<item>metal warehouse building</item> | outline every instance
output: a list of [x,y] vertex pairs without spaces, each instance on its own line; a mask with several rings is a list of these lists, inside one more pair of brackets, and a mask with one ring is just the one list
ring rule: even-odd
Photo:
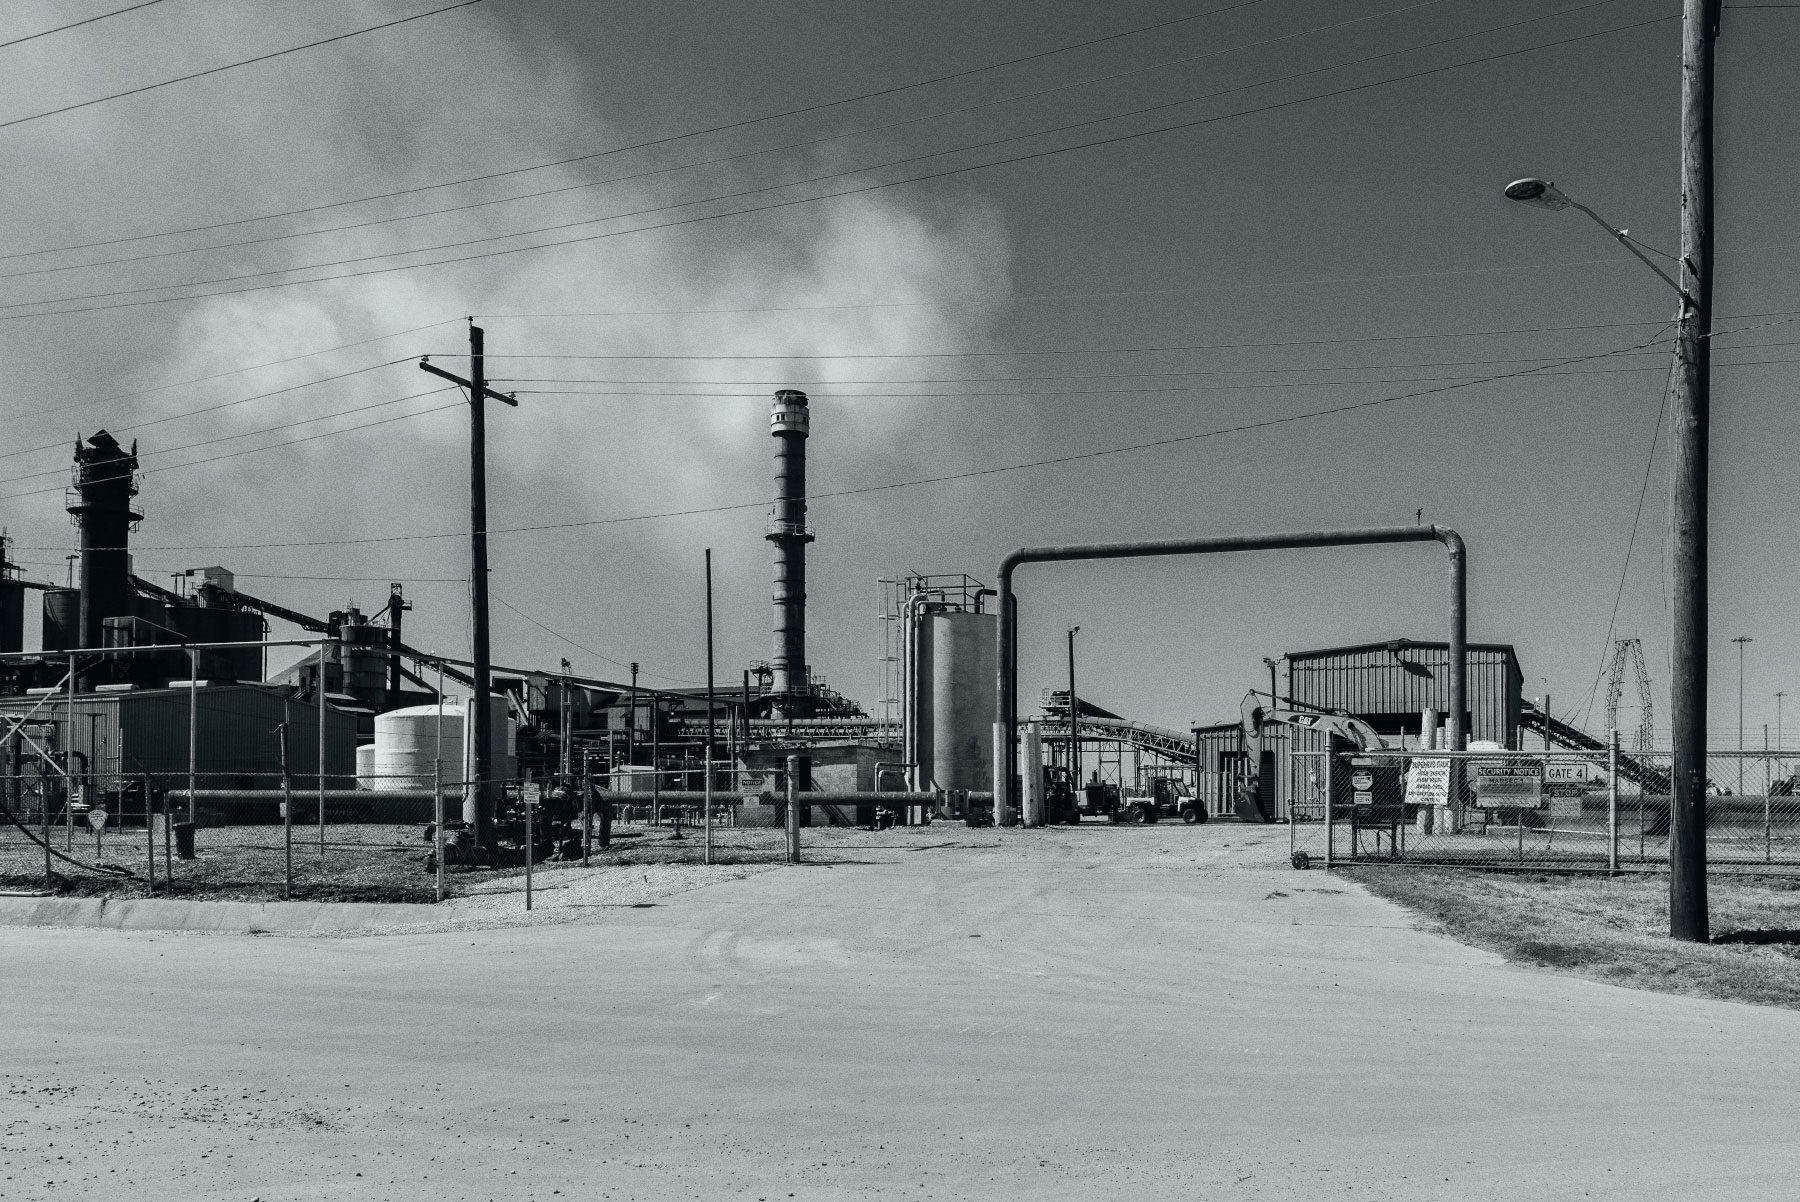
[[[1421,735],[1423,710],[1445,714],[1448,706],[1448,644],[1398,640],[1285,654],[1288,683],[1286,694],[1298,707],[1350,712],[1388,738]],[[1261,776],[1265,804],[1277,815],[1286,816],[1297,773],[1306,771],[1305,762],[1292,760],[1291,753],[1321,750],[1318,734],[1275,726],[1265,728],[1262,764],[1249,765],[1240,721],[1196,726],[1196,788],[1212,816],[1231,816],[1238,786],[1250,776]],[[1507,747],[1517,747],[1523,676],[1513,646],[1503,644],[1469,644],[1465,727],[1471,740],[1488,740]]]
[[[15,718],[36,709],[25,729],[59,757],[73,750],[76,771],[101,777],[152,775],[155,788],[185,787],[189,761],[190,705],[195,715],[196,768],[202,788],[276,788],[280,781],[279,723],[289,722],[289,768],[297,781],[316,779],[319,742],[317,706],[301,699],[284,702],[284,688],[249,684],[205,685],[192,694],[185,688],[137,689],[119,692],[77,693],[71,701],[62,696],[10,698],[0,703],[0,713]],[[354,788],[357,715],[328,706],[325,713],[325,771],[335,787]],[[17,735],[7,749],[7,775],[34,774],[36,755]]]
[[[1448,713],[1448,644],[1398,640],[1286,654],[1289,696],[1301,706],[1346,711],[1365,721],[1384,736],[1420,735],[1423,710]],[[1517,746],[1523,675],[1512,645],[1469,643],[1464,724],[1470,740],[1488,740],[1509,748]]]

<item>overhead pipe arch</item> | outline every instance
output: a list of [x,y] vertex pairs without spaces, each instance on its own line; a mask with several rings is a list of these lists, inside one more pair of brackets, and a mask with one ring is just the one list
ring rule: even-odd
[[1466,709],[1467,648],[1467,552],[1461,536],[1449,527],[1414,525],[1330,531],[1019,548],[1002,559],[997,575],[999,616],[994,754],[994,815],[996,824],[1005,823],[1008,811],[1018,800],[1015,776],[1018,730],[1017,707],[1017,605],[1011,582],[1016,569],[1030,563],[1224,553],[1435,541],[1444,545],[1449,558],[1449,687],[1447,733],[1451,749],[1464,750],[1467,742],[1462,720]]

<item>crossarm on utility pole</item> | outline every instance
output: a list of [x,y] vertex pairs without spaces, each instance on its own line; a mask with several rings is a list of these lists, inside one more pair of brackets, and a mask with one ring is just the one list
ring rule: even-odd
[[[445,379],[473,393],[475,386],[471,381],[440,368],[430,363],[427,358],[422,358],[418,365],[420,369]],[[515,395],[497,392],[483,385],[481,391],[484,396],[515,407],[519,404]]]

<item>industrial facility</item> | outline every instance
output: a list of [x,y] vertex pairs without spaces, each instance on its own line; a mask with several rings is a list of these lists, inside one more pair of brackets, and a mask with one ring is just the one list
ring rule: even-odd
[[[834,800],[796,807],[799,824],[965,821],[1213,820],[1255,817],[1234,801],[1248,788],[1259,792],[1262,821],[1286,817],[1293,783],[1285,758],[1322,736],[1275,726],[1256,733],[1241,718],[1177,731],[1136,721],[1070,688],[1045,689],[1011,785],[1024,788],[1018,809],[993,806],[999,630],[996,590],[967,574],[911,574],[882,581],[882,699],[873,715],[814,672],[807,653],[807,550],[818,536],[807,512],[807,452],[812,420],[805,392],[781,388],[770,405],[775,491],[764,534],[772,552],[772,641],[769,658],[739,665],[707,688],[655,689],[625,682],[467,660],[409,645],[402,624],[414,605],[398,582],[374,614],[350,604],[319,617],[243,591],[227,567],[199,568],[167,589],[133,573],[130,541],[143,520],[137,454],[104,429],[76,442],[67,510],[79,537],[68,587],[26,580],[9,561],[0,575],[0,713],[8,717],[6,810],[19,821],[105,802],[126,817],[185,809],[189,822],[277,821],[280,800],[299,788],[338,821],[432,822],[439,798],[457,803],[445,817],[474,831],[473,859],[501,863],[529,838],[514,814],[526,784],[624,800],[653,799],[653,821],[714,789],[725,821],[750,827],[788,821],[787,789]],[[1246,688],[1275,706],[1353,716],[1398,745],[1431,746],[1450,699],[1450,644],[1401,640],[1285,654],[1286,687]],[[1536,712],[1521,699],[1521,669],[1510,645],[1469,645],[1466,735],[1511,748]],[[42,593],[40,649],[24,652],[25,592]],[[284,647],[299,658],[271,673],[270,650]],[[476,680],[490,680],[487,706],[475,704]],[[474,728],[486,710],[486,739]]]

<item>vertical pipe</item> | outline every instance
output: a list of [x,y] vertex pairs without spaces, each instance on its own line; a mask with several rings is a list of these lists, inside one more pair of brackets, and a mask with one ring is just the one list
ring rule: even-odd
[[1608,871],[1616,873],[1618,869],[1618,845],[1619,841],[1618,818],[1618,805],[1619,791],[1618,778],[1619,756],[1619,732],[1613,728],[1609,733],[1608,760]]
[[[165,792],[163,829],[164,837],[164,864],[165,888],[172,888],[173,878],[173,864],[174,858],[172,836],[172,815],[168,809],[167,796]],[[145,783],[147,794],[150,787],[150,777],[146,774]]]
[[658,702],[654,694],[651,699],[650,718],[652,749],[651,763],[652,787],[652,825],[661,826],[660,795],[661,774],[660,759],[660,718]]
[[69,659],[64,747],[65,825],[65,851],[72,851],[74,801],[75,803],[74,764],[76,669],[76,656],[71,652]]
[[583,867],[588,867],[591,853],[592,837],[592,794],[590,772],[590,760],[585,748],[581,760],[580,786],[582,798],[582,808],[583,836],[582,859]]
[[1013,765],[1016,757],[1015,661],[1017,609],[1012,590],[1013,567],[1010,560],[1002,564],[997,583],[998,624],[996,653],[997,669],[996,703],[998,712],[994,737],[993,821],[996,827],[1003,825],[1014,795]]
[[1710,937],[1706,873],[1705,810],[1708,649],[1707,644],[1710,329],[1713,283],[1711,266],[1713,189],[1712,172],[1713,65],[1719,0],[1684,0],[1682,44],[1680,263],[1683,295],[1671,392],[1671,573],[1672,577],[1671,698],[1672,745],[1669,856],[1670,937],[1704,944]]
[[525,909],[529,912],[533,907],[533,872],[535,841],[534,823],[533,788],[529,781],[521,786],[521,799],[525,812]]
[[798,864],[801,860],[799,812],[799,790],[800,756],[790,754],[786,759],[786,793],[785,822],[787,841],[787,864]]

